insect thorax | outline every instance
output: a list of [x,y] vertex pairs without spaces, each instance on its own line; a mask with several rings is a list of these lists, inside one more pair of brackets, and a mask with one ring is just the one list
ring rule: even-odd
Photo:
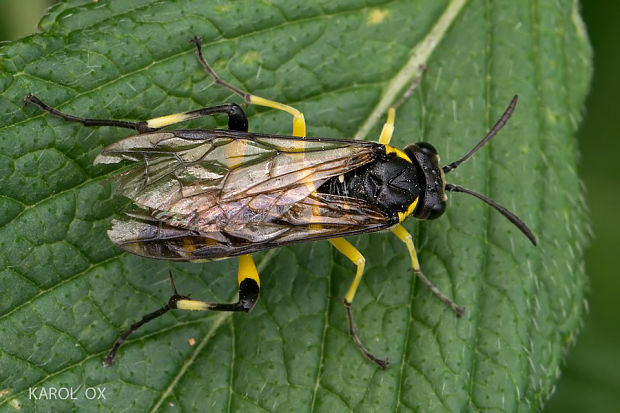
[[413,164],[393,153],[389,154],[377,151],[377,157],[372,161],[347,173],[331,178],[318,188],[318,192],[360,199],[378,207],[386,212],[398,223],[398,213],[404,213],[420,195],[421,187],[421,181],[418,172]]

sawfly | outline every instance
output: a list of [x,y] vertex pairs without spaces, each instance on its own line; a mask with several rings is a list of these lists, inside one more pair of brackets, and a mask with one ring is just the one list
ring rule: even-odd
[[[383,368],[388,367],[388,360],[373,355],[364,345],[357,334],[351,306],[364,271],[365,259],[359,251],[342,237],[371,232],[390,230],[404,243],[409,252],[413,271],[432,292],[460,316],[465,310],[438,290],[421,271],[412,238],[401,223],[410,216],[420,220],[436,219],[445,212],[448,191],[470,194],[497,210],[536,244],[536,239],[530,230],[516,215],[482,195],[445,181],[445,175],[471,157],[504,126],[515,109],[517,96],[513,98],[505,112],[484,138],[461,159],[441,167],[437,150],[426,141],[409,145],[401,150],[389,145],[394,128],[395,107],[390,108],[378,142],[306,137],[304,115],[295,108],[245,92],[221,79],[203,57],[200,38],[193,38],[200,64],[217,84],[239,95],[247,103],[285,111],[293,116],[292,136],[248,132],[248,120],[242,108],[234,103],[213,106],[138,122],[83,118],[63,113],[47,105],[33,95],[26,96],[25,101],[67,121],[79,122],[87,126],[107,126],[134,129],[138,134],[121,140],[105,148],[95,159],[95,164],[113,164],[128,160],[132,166],[114,177],[118,193],[133,202],[122,218],[113,220],[108,234],[113,243],[127,251],[144,257],[180,261],[196,261],[238,257],[239,300],[234,303],[207,303],[178,294],[171,275],[173,294],[164,307],[143,317],[119,337],[103,361],[107,365],[112,364],[120,346],[134,330],[172,309],[250,312],[259,297],[260,281],[251,253],[308,241],[327,240],[358,267],[354,279],[343,299],[351,337],[363,355]],[[228,116],[228,129],[160,130],[167,126],[202,116],[224,114]]]

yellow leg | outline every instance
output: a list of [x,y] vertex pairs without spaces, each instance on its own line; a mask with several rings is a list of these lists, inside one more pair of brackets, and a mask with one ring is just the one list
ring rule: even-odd
[[179,297],[175,302],[173,308],[184,310],[201,311],[207,310],[216,311],[241,311],[248,312],[252,310],[256,303],[258,298],[260,287],[260,281],[255,264],[251,256],[250,254],[239,256],[238,280],[239,288],[239,300],[235,303],[210,303],[179,296],[175,293]]
[[147,120],[146,123],[149,128],[157,129],[161,128],[195,118],[197,116],[191,116],[187,111],[182,113],[178,113],[159,117]]
[[238,277],[238,284],[241,285],[244,280],[249,279],[254,280],[257,286],[260,287],[260,281],[256,266],[253,259],[248,253],[247,255],[243,255],[238,258],[239,262]]
[[64,113],[46,104],[34,95],[26,95],[23,100],[28,104],[34,104],[38,106],[43,110],[68,122],[78,122],[90,127],[95,126],[109,126],[133,129],[140,133],[152,132],[167,126],[203,116],[219,114],[226,114],[229,120],[228,125],[229,129],[234,130],[247,132],[248,128],[247,118],[241,107],[235,104],[226,104],[210,107],[206,107],[195,110],[158,117],[146,121],[132,122],[118,120],[100,119],[84,118]]
[[464,307],[458,305],[446,296],[436,287],[428,279],[421,270],[411,235],[403,226],[399,224],[392,231],[407,247],[410,255],[412,268],[416,275],[431,291],[431,292],[452,309],[459,317],[463,315],[465,311]]
[[389,145],[394,129],[395,111],[395,107],[390,107],[388,111],[388,118],[386,122],[383,127],[379,140],[379,144]]
[[343,300],[348,319],[349,328],[349,332],[353,340],[364,356],[369,360],[377,364],[382,368],[387,368],[390,362],[386,359],[380,359],[368,351],[361,341],[357,334],[352,312],[351,305],[362,277],[365,265],[365,258],[356,248],[343,238],[337,238],[328,240],[331,244],[357,266],[357,269],[355,277]]
[[235,104],[224,104],[216,106],[201,108],[196,110],[168,115],[151,119],[145,122],[146,126],[151,129],[158,129],[181,122],[200,117],[209,115],[222,114],[226,114],[229,119],[228,125],[229,129],[248,132],[248,122],[245,114],[241,107]]
[[173,293],[168,302],[165,306],[151,313],[145,315],[137,322],[133,324],[116,340],[108,354],[102,360],[105,366],[112,365],[120,347],[128,337],[132,333],[145,324],[163,315],[172,309],[200,311],[208,310],[217,311],[238,311],[249,312],[255,305],[258,298],[260,287],[260,282],[255,264],[250,255],[244,255],[239,257],[239,270],[238,274],[239,292],[239,300],[235,303],[209,303],[197,300],[194,300],[187,296],[179,295],[176,289],[172,275],[170,277]]
[[248,103],[268,107],[279,110],[285,111],[293,116],[293,136],[301,137],[305,137],[305,122],[303,114],[298,110],[290,106],[274,101],[250,94],[230,84],[222,79],[207,62],[202,53],[200,38],[196,37],[193,40],[197,49],[197,55],[200,62],[205,69],[211,76],[217,84],[230,90],[244,99]]
[[388,109],[388,117],[384,125],[378,142],[385,145],[389,145],[394,129],[395,111],[413,92],[417,87],[420,81],[422,73],[426,67],[420,65],[420,70],[418,74],[410,86],[406,91],[398,102]]
[[293,130],[292,135],[298,137],[306,137],[305,119],[303,113],[296,109],[290,106],[274,101],[270,100],[254,95],[248,94],[248,103],[272,108],[288,112],[290,114],[293,116]]
[[393,154],[410,162],[412,161],[403,151],[397,148],[390,146],[389,143],[393,134],[394,130],[394,125],[396,105],[389,108],[388,113],[388,117],[382,129],[382,131],[378,141],[378,143],[383,144],[385,147],[386,154]]
[[365,265],[365,259],[361,253],[351,244],[343,238],[335,238],[328,241],[340,252],[344,255],[357,266],[357,269],[355,277],[351,285],[344,298],[347,303],[352,303],[356,292],[362,277]]

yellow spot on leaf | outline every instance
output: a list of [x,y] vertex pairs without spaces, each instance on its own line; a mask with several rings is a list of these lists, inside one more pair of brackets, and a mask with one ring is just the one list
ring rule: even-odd
[[13,409],[18,411],[21,410],[22,404],[21,406],[21,402],[17,399],[12,399],[9,403]]
[[223,5],[218,5],[215,7],[215,11],[221,14],[224,14],[229,12],[232,10],[233,6],[232,4],[221,4]]
[[241,56],[241,62],[244,64],[254,66],[258,63],[260,59],[260,54],[256,51],[252,50],[247,52]]
[[367,20],[367,24],[370,25],[374,25],[382,23],[389,14],[390,13],[386,10],[377,9],[373,9],[368,16]]

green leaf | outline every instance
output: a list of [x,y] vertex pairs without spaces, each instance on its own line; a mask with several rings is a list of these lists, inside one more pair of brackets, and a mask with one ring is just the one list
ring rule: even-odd
[[[207,411],[539,411],[551,392],[567,348],[574,341],[584,309],[583,247],[587,228],[582,191],[576,171],[577,149],[574,137],[591,72],[591,54],[575,1],[406,1],[180,1],[138,0],[118,2],[75,0],[56,5],[41,21],[42,32],[1,48],[0,205],[0,409],[7,411],[126,410]],[[109,188],[114,168],[91,165],[101,148],[127,135],[127,131],[70,124],[23,105],[23,96],[30,92],[65,112],[88,117],[139,120],[239,99],[209,80],[196,60],[190,37],[201,35],[207,57],[225,79],[256,94],[294,105],[305,113],[309,136],[350,137],[361,131],[372,141],[378,137],[385,112],[415,75],[418,62],[427,66],[419,88],[398,110],[393,144],[399,147],[422,140],[432,142],[446,162],[466,154],[494,123],[515,93],[520,97],[515,114],[501,133],[472,159],[449,175],[449,180],[485,194],[517,213],[536,233],[540,246],[534,247],[500,215],[470,196],[453,194],[446,215],[437,221],[405,224],[414,234],[424,273],[444,292],[468,309],[460,320],[413,277],[405,245],[390,234],[371,234],[351,240],[367,258],[366,272],[353,306],[360,337],[375,354],[389,357],[392,365],[384,371],[364,359],[350,340],[341,299],[352,279],[355,267],[323,241],[255,255],[262,278],[261,300],[251,314],[172,312],[133,333],[111,368],[103,368],[100,361],[120,332],[144,314],[162,306],[171,294],[167,271],[174,272],[179,292],[212,302],[236,300],[235,259],[208,263],[169,263],[125,254],[109,242],[105,231],[124,203]],[[292,121],[286,113],[249,107],[251,130],[269,133],[290,133]],[[61,388],[79,388],[75,400],[34,400],[30,395]],[[223,127],[223,119],[202,119],[181,127]],[[105,388],[105,400],[88,400],[85,388]]]

